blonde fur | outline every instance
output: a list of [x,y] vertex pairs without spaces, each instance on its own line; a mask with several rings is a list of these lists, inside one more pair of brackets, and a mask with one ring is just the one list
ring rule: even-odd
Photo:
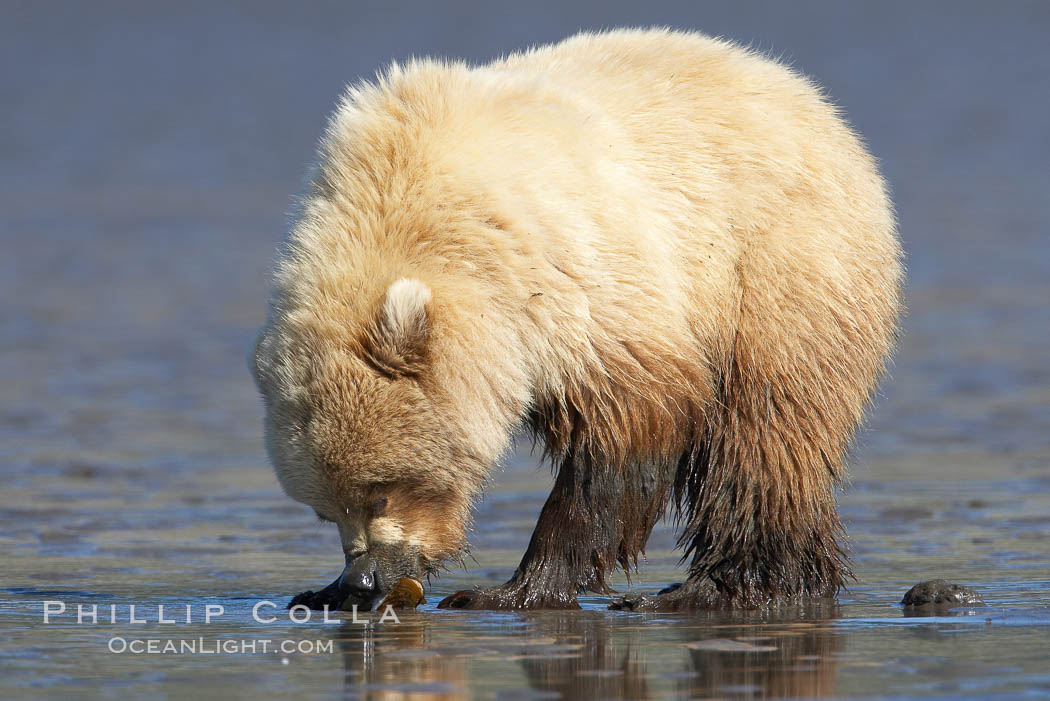
[[[645,462],[675,464],[692,452],[696,465],[672,478],[686,520],[719,519],[726,532],[686,546],[713,553],[751,535],[733,525],[764,509],[791,536],[837,553],[832,485],[842,474],[842,457],[893,343],[899,309],[900,255],[890,203],[871,157],[818,89],[795,71],[723,40],[667,30],[624,30],[578,36],[478,67],[429,59],[393,66],[376,82],[352,86],[325,131],[316,173],[278,267],[270,315],[258,345],[254,369],[268,406],[268,446],[282,484],[291,496],[335,515],[363,503],[361,493],[393,493],[403,502],[391,511],[405,530],[426,516],[426,556],[447,558],[461,546],[472,500],[519,426],[530,425],[556,461],[584,453],[595,469],[620,470]],[[641,548],[662,502],[625,501],[626,521],[639,524],[611,554],[622,563]]]

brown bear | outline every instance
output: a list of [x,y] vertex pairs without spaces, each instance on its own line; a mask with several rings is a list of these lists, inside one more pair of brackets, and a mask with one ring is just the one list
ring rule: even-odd
[[480,66],[429,59],[393,66],[375,82],[352,86],[328,124],[316,167],[276,271],[269,316],[255,349],[252,369],[265,402],[267,448],[284,491],[338,526],[347,563],[341,578],[305,603],[372,606],[403,576],[426,577],[463,552],[473,502],[518,429],[528,429],[543,445],[558,474],[524,558],[511,580],[500,587],[459,592],[440,603],[453,608],[574,608],[581,590],[607,594],[609,570],[633,567],[656,521],[674,504],[690,569],[684,585],[613,605],[636,609],[745,608],[833,595],[847,574],[834,493],[848,445],[882,372],[898,326],[902,265],[891,205],[873,159],[817,86],[786,66],[723,40],[669,30],[623,30],[577,36]]

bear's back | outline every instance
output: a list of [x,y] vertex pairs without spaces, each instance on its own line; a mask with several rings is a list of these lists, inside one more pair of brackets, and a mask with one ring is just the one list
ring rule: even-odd
[[[663,304],[670,319],[680,309],[689,309],[687,321],[709,347],[716,336],[735,333],[751,314],[751,336],[788,340],[823,320],[836,341],[846,342],[841,330],[865,329],[880,356],[887,350],[895,326],[901,273],[900,254],[890,202],[874,161],[836,109],[808,79],[783,64],[733,44],[698,34],[661,30],[620,30],[598,34],[585,34],[495,63],[493,69],[518,76],[537,91],[558,95],[566,105],[564,119],[576,118],[580,144],[569,149],[574,156],[602,164],[590,174],[599,185],[571,195],[586,202],[558,202],[552,212],[583,210],[582,218],[602,223],[589,236],[600,239],[608,268],[638,270],[643,282],[637,315],[651,317],[652,307]],[[616,168],[624,174],[614,181],[607,173]],[[793,352],[803,353],[809,343],[796,343]],[[581,252],[568,246],[577,261]]]

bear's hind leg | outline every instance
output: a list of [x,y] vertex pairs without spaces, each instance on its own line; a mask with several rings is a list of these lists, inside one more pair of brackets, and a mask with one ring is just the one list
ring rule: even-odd
[[605,578],[606,572],[617,566],[628,568],[634,565],[656,521],[663,513],[670,492],[673,467],[637,464],[616,469],[594,464],[589,458],[577,456],[570,450],[560,467],[554,487],[543,508],[526,553],[511,580],[498,587],[460,591],[440,601],[439,608],[485,609],[555,609],[578,608],[577,595],[582,591],[610,594]]
[[836,511],[834,488],[842,473],[842,456],[862,402],[843,406],[850,398],[839,396],[840,406],[829,403],[819,406],[796,384],[783,380],[761,381],[762,374],[735,362],[726,375],[719,411],[714,412],[696,447],[681,457],[674,490],[684,526],[678,542],[690,559],[689,576],[682,585],[666,589],[657,595],[618,600],[610,608],[626,610],[752,609],[770,605],[834,596],[849,573],[840,539],[843,531]]

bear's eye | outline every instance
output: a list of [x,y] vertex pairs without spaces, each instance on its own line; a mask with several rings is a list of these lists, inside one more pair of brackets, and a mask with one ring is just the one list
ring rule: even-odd
[[372,516],[373,518],[381,516],[387,508],[388,500],[386,496],[381,496],[374,501],[372,507]]

